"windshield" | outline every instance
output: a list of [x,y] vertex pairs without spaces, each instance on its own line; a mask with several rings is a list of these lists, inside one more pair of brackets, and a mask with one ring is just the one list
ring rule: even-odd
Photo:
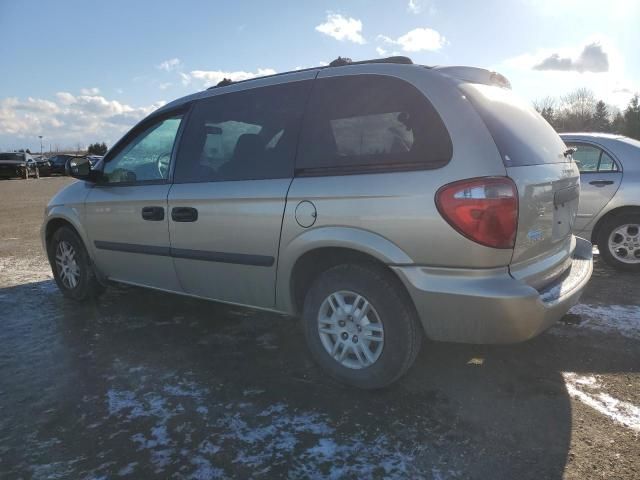
[[24,161],[24,154],[20,153],[0,153],[0,161],[7,160],[11,160]]

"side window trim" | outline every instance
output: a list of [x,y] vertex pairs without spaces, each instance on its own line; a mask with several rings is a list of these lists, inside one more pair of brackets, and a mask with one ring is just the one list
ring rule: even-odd
[[166,179],[150,180],[143,180],[132,182],[104,183],[98,182],[94,183],[96,187],[121,187],[139,185],[159,185],[172,183],[173,173],[175,166],[175,158],[180,139],[193,102],[190,102],[175,109],[165,112],[160,115],[153,115],[142,120],[121,138],[109,151],[102,161],[103,166],[116,156],[134,140],[137,136],[151,127],[170,118],[181,115],[182,118],[172,146],[169,169]]

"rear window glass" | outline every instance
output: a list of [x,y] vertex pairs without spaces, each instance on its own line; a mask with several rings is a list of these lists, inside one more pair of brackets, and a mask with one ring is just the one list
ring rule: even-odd
[[551,126],[542,116],[538,114],[530,103],[520,98],[510,90],[494,86],[475,84],[464,84],[460,87],[482,118],[494,140],[506,167],[560,163],[569,161],[563,154],[566,148],[562,140]]
[[356,75],[318,79],[314,85],[304,126],[297,165],[298,170],[307,171],[332,169],[354,171],[366,169],[407,168],[435,168],[446,164],[452,156],[452,146],[450,136],[440,117],[431,104],[415,87],[397,78],[377,75]]

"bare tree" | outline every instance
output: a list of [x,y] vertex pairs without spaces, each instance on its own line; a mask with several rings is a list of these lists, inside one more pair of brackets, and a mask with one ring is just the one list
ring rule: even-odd
[[579,88],[571,92],[561,98],[562,124],[558,126],[561,131],[591,130],[592,126],[593,118],[596,108],[596,98],[592,91],[586,88]]
[[533,101],[533,106],[549,124],[556,128],[556,100],[552,97],[547,96],[541,99]]

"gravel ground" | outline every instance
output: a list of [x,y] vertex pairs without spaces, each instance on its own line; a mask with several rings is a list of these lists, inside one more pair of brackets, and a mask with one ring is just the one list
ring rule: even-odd
[[81,305],[63,299],[56,289],[37,234],[47,200],[70,179],[66,178],[0,181],[0,435],[0,478],[220,478],[459,478],[530,479],[640,478],[640,277],[614,272],[597,259],[593,278],[581,304],[548,332],[525,344],[497,347],[427,343],[410,373],[391,388],[376,393],[355,391],[326,379],[307,355],[301,330],[295,319],[133,288],[113,287],[97,302]]

